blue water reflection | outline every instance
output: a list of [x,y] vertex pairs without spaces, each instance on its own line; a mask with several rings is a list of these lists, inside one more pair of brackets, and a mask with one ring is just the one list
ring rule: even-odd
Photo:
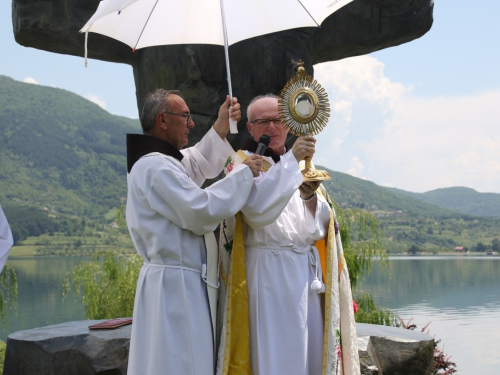
[[377,263],[365,280],[360,283],[359,289],[370,292],[378,305],[391,308],[406,321],[412,318],[419,330],[429,323],[429,333],[442,341],[446,353],[451,355],[459,374],[496,374],[500,365],[500,355],[497,350],[500,346],[500,258],[495,257],[441,256],[411,257],[391,257],[388,271],[390,276]]
[[16,271],[18,282],[18,304],[17,315],[13,309],[9,309],[9,318],[7,327],[1,327],[0,334],[0,339],[5,341],[9,333],[13,332],[71,321],[84,319],[83,307],[81,303],[77,303],[71,294],[65,301],[61,297],[63,280],[67,272],[71,271],[76,264],[91,259],[87,257],[52,257],[18,258],[9,257],[8,262]]

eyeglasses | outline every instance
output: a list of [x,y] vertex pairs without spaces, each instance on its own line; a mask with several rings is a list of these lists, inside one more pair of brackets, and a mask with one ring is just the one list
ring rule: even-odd
[[268,127],[272,121],[275,127],[282,126],[281,120],[279,118],[276,118],[272,119],[258,119],[250,121],[249,123],[257,126],[264,127]]
[[185,118],[186,118],[186,123],[189,124],[192,120],[192,116],[191,114],[179,113],[167,112],[169,111],[163,111],[162,113],[168,114],[170,115],[174,115],[181,116]]

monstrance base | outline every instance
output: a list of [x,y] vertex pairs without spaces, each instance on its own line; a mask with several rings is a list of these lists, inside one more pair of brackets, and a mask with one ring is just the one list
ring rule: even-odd
[[302,171],[302,174],[305,181],[318,181],[331,180],[331,178],[326,171],[322,170],[318,170],[313,168],[309,168]]

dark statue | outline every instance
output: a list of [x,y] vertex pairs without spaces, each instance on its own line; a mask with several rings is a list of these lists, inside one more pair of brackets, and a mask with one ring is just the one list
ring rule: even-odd
[[[320,28],[301,28],[271,34],[239,42],[229,47],[233,92],[243,107],[242,120],[238,126],[240,133],[231,140],[234,147],[239,147],[242,138],[247,136],[245,113],[246,106],[254,96],[265,93],[279,94],[287,81],[296,73],[298,59],[304,60],[306,70],[312,77],[314,64],[365,54],[411,41],[422,36],[432,27],[434,0],[354,0],[327,18]],[[145,95],[156,88],[181,89],[193,114],[196,126],[193,130],[190,145],[198,141],[216,118],[218,109],[228,91],[223,47],[208,45],[177,45],[145,48],[134,52],[127,45],[99,34],[89,33],[88,42],[88,58],[128,64],[133,67],[138,107],[141,108]],[[16,41],[21,45],[57,53],[79,56],[84,55],[84,35],[78,32],[96,10],[100,0],[13,0],[12,9],[13,28]]]

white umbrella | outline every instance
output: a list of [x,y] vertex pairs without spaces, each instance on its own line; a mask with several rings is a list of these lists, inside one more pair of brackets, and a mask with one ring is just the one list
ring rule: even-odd
[[[225,0],[154,0],[102,0],[95,13],[80,31],[86,33],[86,45],[88,32],[95,32],[118,40],[130,46],[133,50],[153,46],[183,44],[206,44],[221,45],[225,47],[226,61],[230,98],[232,94],[228,52],[228,46],[243,40],[262,35],[289,29],[304,27],[319,27],[325,18],[353,0]],[[87,56],[87,47],[84,54]]]

